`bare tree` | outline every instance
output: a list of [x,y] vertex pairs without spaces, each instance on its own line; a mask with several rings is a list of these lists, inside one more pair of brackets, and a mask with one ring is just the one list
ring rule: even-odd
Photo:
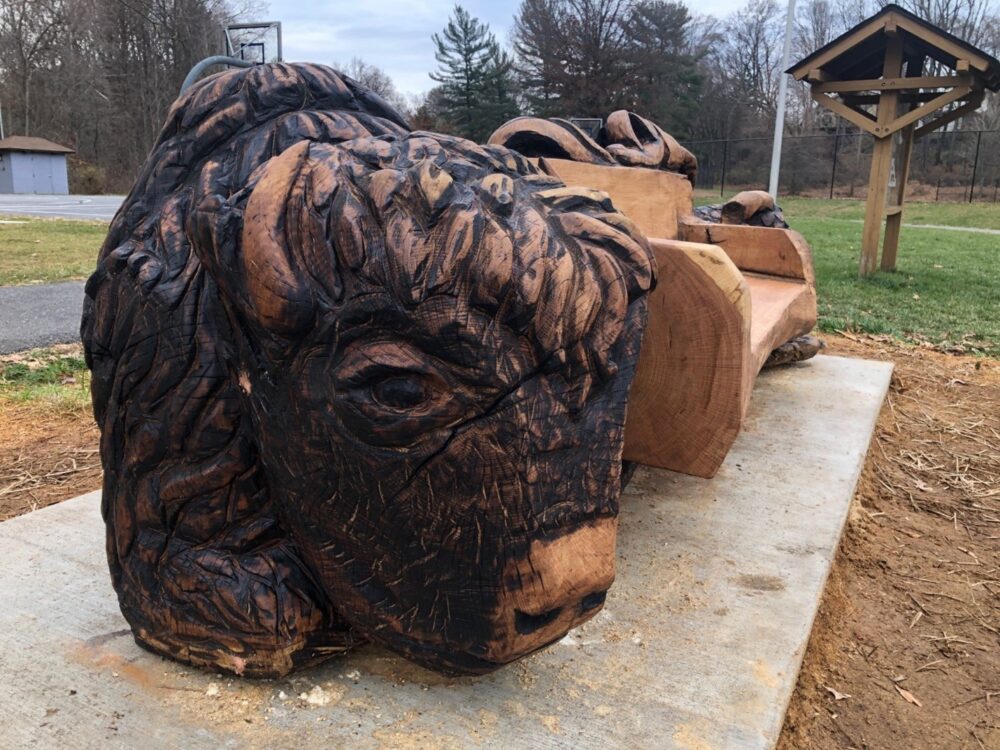
[[446,120],[446,108],[443,93],[441,86],[436,86],[425,93],[410,96],[408,100],[407,114],[411,125],[415,130],[424,130],[434,132],[448,132],[448,126]]
[[409,104],[406,99],[397,89],[391,77],[381,68],[355,56],[346,64],[333,62],[332,67],[350,76],[383,98],[401,112],[408,112]]
[[221,51],[223,23],[234,16],[226,0],[0,0],[0,42],[5,53],[0,59],[0,95],[16,129],[25,134],[39,135],[74,146],[78,152],[71,168],[71,182],[85,172],[90,191],[106,186],[120,190],[128,185],[156,135],[187,71],[200,59]]
[[990,0],[898,0],[898,4],[937,26],[974,45],[980,46],[989,33],[988,19],[997,15],[997,9]]
[[844,30],[841,26],[839,15],[831,0],[811,0],[797,7],[793,45],[794,52],[797,57],[804,57],[828,43]]
[[[828,43],[848,28],[843,25],[846,12],[835,5],[835,0],[809,0],[797,7],[792,46],[794,58],[801,59]],[[792,82],[789,88],[790,100],[786,117],[786,123],[798,123],[802,131],[808,131],[813,129],[816,116],[821,107],[811,99],[809,86],[803,82]],[[791,130],[798,129],[793,124]]]
[[784,15],[776,0],[751,0],[744,8],[732,15],[726,24],[726,47],[722,55],[721,61],[737,84],[743,105],[755,112],[770,116],[775,108],[780,70]]
[[62,0],[0,0],[0,46],[9,53],[3,56],[8,60],[5,72],[16,80],[19,85],[21,117],[23,133],[29,136],[31,127],[31,86],[33,75],[45,58],[53,53],[65,20],[65,8]]

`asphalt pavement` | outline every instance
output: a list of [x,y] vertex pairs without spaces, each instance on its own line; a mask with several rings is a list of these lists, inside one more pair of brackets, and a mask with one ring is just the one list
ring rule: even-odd
[[60,343],[76,342],[80,340],[79,333],[85,282],[80,280],[53,284],[0,287],[0,354],[7,354],[28,349]]
[[22,195],[0,194],[0,214],[20,216],[31,216],[83,220],[99,220],[110,221],[124,200],[124,196],[99,195],[95,196],[79,195]]
[[[78,342],[84,290],[84,281],[72,281],[52,284],[0,287],[0,355],[60,343]],[[77,220],[97,220],[110,221],[123,201],[123,196],[49,195],[20,195],[0,194],[0,215],[31,216]]]

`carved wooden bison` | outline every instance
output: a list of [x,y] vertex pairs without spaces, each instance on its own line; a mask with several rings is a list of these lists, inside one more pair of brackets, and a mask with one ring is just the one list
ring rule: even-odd
[[140,645],[180,660],[248,675],[277,676],[371,639],[427,667],[453,673],[484,673],[543,647],[598,611],[612,581],[626,399],[638,353],[654,271],[647,241],[599,192],[565,187],[510,150],[414,131],[387,104],[355,82],[321,66],[277,64],[212,76],[177,101],[139,177],[113,223],[88,286],[82,326],[105,472],[103,509],[111,574],[121,607]]

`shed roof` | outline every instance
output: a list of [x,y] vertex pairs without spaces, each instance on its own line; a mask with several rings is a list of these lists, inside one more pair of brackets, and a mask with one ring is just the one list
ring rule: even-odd
[[11,136],[0,140],[0,151],[16,151],[41,152],[59,154],[68,154],[75,153],[74,149],[64,146],[42,138],[23,136]]
[[889,4],[875,14],[801,60],[786,71],[799,80],[807,76],[810,70],[821,69],[839,80],[859,80],[880,78],[889,36],[882,32],[892,25],[903,40],[905,58],[924,57],[933,59],[955,70],[960,59],[968,60],[971,70],[981,73],[986,88],[995,91],[1000,90],[1000,61],[986,52],[894,4]]

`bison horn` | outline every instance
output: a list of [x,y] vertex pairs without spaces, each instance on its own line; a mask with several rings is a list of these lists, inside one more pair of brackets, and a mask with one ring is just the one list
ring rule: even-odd
[[309,142],[302,142],[269,161],[262,167],[263,171],[246,204],[239,262],[251,318],[265,329],[278,334],[290,334],[299,330],[312,318],[313,308],[311,291],[305,280],[306,269],[297,267],[292,247],[293,241],[307,239],[301,235],[309,231],[303,224],[305,211],[299,210],[303,207],[305,186],[302,177],[308,168]]

